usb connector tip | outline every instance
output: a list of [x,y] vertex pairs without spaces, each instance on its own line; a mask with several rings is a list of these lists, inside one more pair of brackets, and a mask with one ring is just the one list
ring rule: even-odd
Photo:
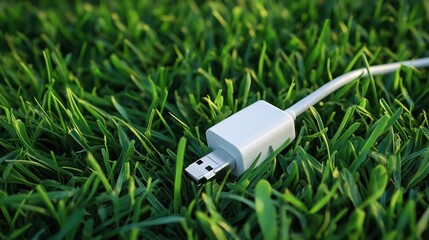
[[209,180],[218,174],[222,170],[228,167],[232,169],[235,167],[235,161],[233,157],[229,154],[223,150],[219,148],[199,159],[191,164],[185,169],[185,173],[198,183],[198,184]]

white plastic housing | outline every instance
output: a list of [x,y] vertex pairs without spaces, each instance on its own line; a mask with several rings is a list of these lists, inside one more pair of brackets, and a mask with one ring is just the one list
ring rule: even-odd
[[232,169],[234,174],[238,176],[248,169],[257,158],[260,153],[261,155],[256,165],[260,165],[270,154],[272,150],[276,150],[288,140],[293,141],[295,137],[294,120],[289,114],[278,108],[262,100],[256,102],[236,113],[210,128],[206,132],[208,146],[214,150],[220,148],[230,154],[235,160],[235,168]]

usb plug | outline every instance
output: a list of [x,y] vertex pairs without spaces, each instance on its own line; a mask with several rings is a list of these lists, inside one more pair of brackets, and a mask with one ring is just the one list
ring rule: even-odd
[[209,180],[222,170],[228,167],[234,169],[235,161],[232,156],[223,150],[219,148],[199,159],[191,164],[185,169],[185,173],[198,183],[198,184]]
[[213,126],[206,131],[207,143],[213,152],[196,161],[188,166],[185,170],[186,174],[199,183],[203,182],[212,178],[223,169],[227,168],[231,169],[234,175],[239,176],[251,166],[255,160],[259,159],[255,166],[259,165],[270,155],[272,151],[278,149],[288,138],[291,142],[295,137],[294,120],[290,114],[264,101],[258,101]]

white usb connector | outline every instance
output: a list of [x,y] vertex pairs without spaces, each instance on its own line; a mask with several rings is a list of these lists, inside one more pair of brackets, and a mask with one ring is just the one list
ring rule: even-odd
[[269,156],[271,152],[276,150],[287,141],[292,142],[295,137],[295,132],[294,121],[296,117],[334,91],[360,77],[364,77],[370,74],[375,75],[387,74],[400,68],[401,65],[408,66],[412,66],[417,68],[429,66],[429,57],[420,59],[387,64],[358,69],[334,79],[303,99],[284,111],[264,101],[258,101],[225,119],[207,130],[206,134],[208,146],[215,151],[196,161],[188,166],[185,170],[186,174],[199,183],[209,180],[224,169],[230,168],[235,175],[239,176],[246,170],[257,160],[256,166],[260,165]]
[[186,173],[199,183],[209,180],[224,168],[230,168],[235,175],[241,175],[257,159],[261,159],[256,163],[256,167],[265,160],[273,150],[279,148],[288,138],[291,142],[295,137],[294,119],[286,112],[262,100],[254,103],[215,125],[207,130],[206,134],[208,145],[214,151],[191,164],[185,169]]
[[185,170],[186,174],[192,178],[192,179],[198,183],[204,182],[214,177],[220,172],[228,167],[234,170],[235,166],[235,159],[229,154],[222,149],[219,148],[199,159],[188,166]]

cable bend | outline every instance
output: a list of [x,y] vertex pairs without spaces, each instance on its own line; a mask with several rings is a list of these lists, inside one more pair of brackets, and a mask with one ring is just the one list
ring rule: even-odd
[[330,94],[340,88],[356,79],[360,77],[366,77],[370,73],[375,76],[376,75],[380,75],[387,74],[393,72],[401,67],[402,65],[411,67],[420,68],[429,67],[429,58],[420,58],[422,59],[411,60],[392,63],[372,66],[368,68],[362,68],[354,70],[348,73],[342,75],[325,84],[321,87],[309,95],[305,97],[284,111],[292,116],[294,120],[295,118],[301,114]]

